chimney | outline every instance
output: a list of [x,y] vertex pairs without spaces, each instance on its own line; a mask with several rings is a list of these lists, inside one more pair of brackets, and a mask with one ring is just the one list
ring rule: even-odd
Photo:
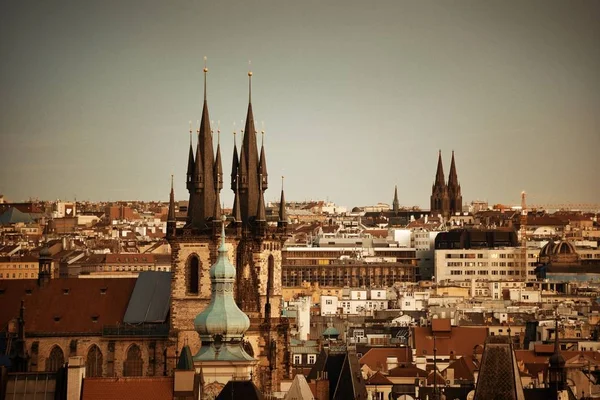
[[388,371],[398,366],[398,358],[396,357],[387,357],[386,361],[387,367],[387,371]]
[[83,380],[85,377],[85,363],[83,357],[79,356],[69,357],[68,361],[67,390],[67,400],[80,400],[82,392]]
[[447,368],[446,371],[446,380],[448,381],[450,386],[453,386],[455,378],[454,377],[454,369],[452,368]]

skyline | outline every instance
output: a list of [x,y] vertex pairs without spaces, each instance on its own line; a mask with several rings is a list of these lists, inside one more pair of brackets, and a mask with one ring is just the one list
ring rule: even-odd
[[456,162],[465,204],[477,199],[518,205],[522,189],[528,193],[528,203],[599,203],[600,189],[595,183],[600,162],[595,156],[600,145],[600,29],[596,22],[600,16],[600,4],[592,2],[463,2],[451,6],[444,3],[343,3],[284,4],[264,2],[255,8],[250,5],[143,2],[76,3],[66,1],[33,6],[9,3],[0,17],[0,132],[3,144],[0,154],[0,193],[15,201],[30,197],[90,200],[167,200],[173,173],[177,200],[186,200],[185,179],[190,119],[195,126],[201,115],[204,56],[208,57],[208,105],[215,135],[220,120],[225,186],[220,198],[230,208],[233,196],[227,185],[231,166],[233,121],[238,132],[238,147],[248,100],[248,59],[253,72],[252,101],[259,133],[265,123],[265,143],[270,187],[264,200],[277,201],[283,174],[287,200],[327,199],[349,207],[392,201],[395,184],[401,205],[427,208],[440,148],[447,180],[452,149],[456,152]]

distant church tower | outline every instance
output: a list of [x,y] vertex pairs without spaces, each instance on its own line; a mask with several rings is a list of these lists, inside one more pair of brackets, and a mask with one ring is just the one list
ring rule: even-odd
[[462,201],[461,188],[458,180],[456,168],[455,164],[454,151],[452,151],[452,157],[448,183],[449,209],[452,216],[456,213],[462,213]]
[[438,156],[438,161],[436,175],[434,183],[432,186],[432,194],[430,198],[430,212],[434,215],[440,214],[445,217],[447,217],[449,212],[450,204],[448,190],[445,180],[442,162],[441,151],[440,149]]
[[[248,352],[259,361],[254,380],[263,391],[277,390],[280,380],[289,375],[290,370],[287,349],[289,340],[287,321],[280,319],[281,301],[281,250],[286,237],[286,223],[280,220],[277,227],[270,227],[266,220],[264,193],[268,186],[268,177],[264,142],[258,152],[256,133],[251,100],[251,84],[252,72],[249,72],[249,101],[245,126],[239,157],[237,145],[234,141],[231,181],[231,188],[234,193],[234,204],[227,228],[226,246],[229,260],[237,268],[234,292],[237,305],[250,318],[251,326],[246,335]],[[204,99],[202,117],[197,134],[197,144],[195,154],[191,141],[188,155],[186,184],[189,192],[189,203],[186,224],[183,228],[170,231],[167,237],[172,249],[171,331],[180,349],[186,341],[195,352],[200,348],[199,338],[194,328],[194,317],[208,305],[211,297],[210,267],[217,261],[221,226],[220,190],[223,186],[223,172],[219,142],[215,155],[206,94],[206,77],[208,69],[204,67]],[[285,205],[281,204],[280,217],[285,215]]]
[[461,187],[459,183],[457,175],[454,154],[453,150],[448,182],[446,185],[442,163],[441,150],[438,156],[438,162],[435,180],[432,186],[432,193],[430,199],[430,212],[434,215],[441,214],[445,219],[458,212],[462,212],[462,200]]

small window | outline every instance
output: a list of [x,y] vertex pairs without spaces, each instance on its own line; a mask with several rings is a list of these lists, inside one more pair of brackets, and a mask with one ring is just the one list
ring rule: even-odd
[[61,319],[61,317],[59,316],[54,316],[53,319],[55,322],[59,322]]
[[100,292],[102,295],[106,294],[107,290],[107,288],[102,288],[101,287]]
[[63,293],[64,295],[68,295],[70,290],[69,288],[65,288],[64,290],[63,288]]

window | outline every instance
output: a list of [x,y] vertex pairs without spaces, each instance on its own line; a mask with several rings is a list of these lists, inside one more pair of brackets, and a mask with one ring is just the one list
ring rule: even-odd
[[98,346],[94,344],[90,348],[87,355],[86,362],[86,377],[102,377],[102,372],[103,356]]
[[46,372],[57,372],[63,365],[65,361],[64,358],[64,353],[60,347],[55,345],[51,350],[49,356],[46,361]]
[[328,299],[325,301],[326,305],[332,305],[333,303],[334,302],[330,299]]
[[309,354],[308,357],[308,364],[315,364],[316,360],[316,354]]
[[198,256],[193,255],[188,258],[188,283],[187,288],[189,294],[199,294],[199,282],[200,264]]
[[137,345],[133,344],[129,348],[127,352],[127,356],[124,362],[124,366],[123,373],[124,376],[141,376],[143,375],[142,371],[143,363],[141,351]]
[[299,354],[294,354],[293,363],[294,364],[301,364],[301,355]]

